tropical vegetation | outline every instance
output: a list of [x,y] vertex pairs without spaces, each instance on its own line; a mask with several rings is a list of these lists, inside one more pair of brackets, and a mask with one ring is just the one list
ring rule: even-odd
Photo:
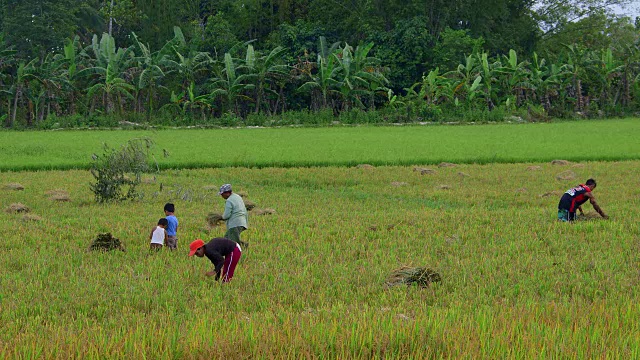
[[612,5],[624,5],[624,1],[575,0],[569,8],[561,1],[499,1],[479,7],[468,1],[358,3],[320,0],[294,3],[286,1],[213,2],[205,1],[109,1],[4,1],[0,4],[0,114],[6,128],[41,128],[87,126],[114,126],[125,122],[172,125],[277,125],[286,112],[314,122],[313,118],[332,119],[341,123],[438,121],[545,120],[549,118],[602,117],[635,113],[640,107],[640,22],[612,13]]

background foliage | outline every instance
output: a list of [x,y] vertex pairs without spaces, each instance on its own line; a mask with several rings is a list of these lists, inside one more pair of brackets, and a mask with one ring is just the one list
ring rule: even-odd
[[[512,115],[532,122],[553,117],[599,117],[631,114],[639,109],[640,38],[637,20],[613,14],[613,6],[625,6],[626,0],[486,0],[374,1],[368,2],[314,0],[293,2],[289,0],[210,1],[204,0],[124,0],[104,1],[0,0],[0,118],[8,128],[38,127],[115,126],[124,121],[168,125],[216,124],[228,126],[243,125],[272,125],[272,115],[308,110],[321,117],[337,117],[339,122],[383,122],[390,116],[394,122],[469,120],[474,121],[504,120]],[[351,112],[370,112],[364,120]]]

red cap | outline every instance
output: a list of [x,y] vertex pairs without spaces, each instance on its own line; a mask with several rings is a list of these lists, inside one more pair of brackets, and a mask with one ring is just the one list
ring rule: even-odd
[[204,241],[200,239],[197,239],[191,243],[190,246],[190,251],[189,256],[193,256],[198,249],[205,245]]

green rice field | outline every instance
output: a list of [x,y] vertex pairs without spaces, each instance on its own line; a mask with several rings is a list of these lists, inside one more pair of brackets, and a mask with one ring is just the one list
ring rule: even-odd
[[[19,202],[31,210],[27,213],[2,213],[0,251],[0,359],[66,358],[100,359],[325,358],[638,358],[640,354],[640,301],[639,161],[619,162],[584,162],[560,167],[549,163],[525,164],[460,165],[448,168],[431,167],[436,173],[421,175],[411,167],[394,166],[369,168],[354,167],[168,170],[144,178],[142,199],[121,204],[97,205],[87,185],[92,181],[86,170],[0,173],[0,197],[3,208]],[[244,252],[232,283],[224,286],[203,275],[212,267],[205,258],[188,258],[188,243],[198,237],[206,239],[224,234],[224,228],[206,228],[206,213],[223,210],[223,200],[215,193],[215,186],[229,181],[260,208],[273,208],[276,214],[250,217],[250,229],[242,235],[251,244]],[[611,220],[592,219],[564,225],[554,221],[559,194],[589,176],[599,181],[595,194]],[[162,214],[164,202],[173,200],[179,220],[179,251],[149,254],[147,233]],[[384,285],[390,273],[401,266],[427,266],[438,272],[443,280],[426,288]],[[94,253],[87,250],[92,239],[101,232],[111,232],[123,242],[127,252]],[[54,200],[51,190],[65,191],[69,201]],[[557,180],[558,174],[570,171],[576,180]],[[21,184],[25,190],[10,190],[6,184]]]
[[[633,135],[637,120],[616,120],[619,128],[607,122],[442,127],[186,130],[147,132],[110,131],[58,132],[0,132],[3,170],[0,174],[0,270],[0,359],[501,359],[543,359],[640,358],[640,159],[640,146]],[[158,147],[172,149],[160,172],[144,175],[138,200],[98,205],[88,186],[92,181],[84,154],[100,150],[100,140],[116,145],[142,135],[152,137]],[[249,229],[241,235],[248,244],[231,283],[223,285],[204,275],[213,265],[205,258],[187,257],[189,243],[198,237],[206,240],[224,235],[225,227],[208,227],[206,214],[223,211],[224,201],[216,192],[222,183],[230,183],[258,207],[249,214]],[[590,205],[583,205],[588,216],[572,224],[556,222],[557,204],[562,192],[592,177],[599,182],[594,194],[610,220],[599,219]],[[166,202],[174,202],[179,223],[177,251],[149,252],[149,231],[157,223]],[[442,280],[425,287],[387,284],[391,273],[404,266],[431,268]],[[98,234],[109,232],[122,241],[126,251],[92,252],[88,247]],[[570,125],[590,128],[583,141],[552,145]],[[246,145],[246,158],[230,158],[232,138]],[[552,165],[551,159],[571,159],[570,164]],[[274,214],[258,215],[259,209],[273,209]],[[14,149],[34,149],[29,157]],[[440,168],[438,161],[454,163]]]
[[164,154],[163,149],[169,153],[168,157],[158,155],[157,160],[162,168],[263,167],[351,166],[361,163],[380,165],[436,164],[444,161],[463,163],[507,163],[549,161],[558,158],[576,161],[640,160],[640,118],[550,123],[452,126],[341,127],[323,128],[190,129],[149,131],[115,130],[94,131],[0,132],[0,170],[26,170],[88,168],[91,161],[91,154],[101,152],[103,142],[114,148],[133,138],[148,137],[155,142],[158,154]]

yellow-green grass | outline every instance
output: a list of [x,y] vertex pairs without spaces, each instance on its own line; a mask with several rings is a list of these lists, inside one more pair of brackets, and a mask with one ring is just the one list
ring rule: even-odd
[[[638,229],[640,161],[621,162],[587,162],[579,165],[521,164],[468,165],[437,169],[435,174],[421,175],[410,167],[347,168],[343,167],[187,170],[166,170],[140,187],[145,196],[141,201],[104,205],[95,204],[88,187],[91,177],[86,171],[1,172],[0,184],[21,183],[25,190],[0,189],[1,208],[20,202],[28,206],[41,221],[22,221],[24,214],[3,213],[0,225],[0,358],[53,358],[114,359],[315,358],[640,358],[640,233]],[[224,202],[211,188],[227,182],[246,192],[259,208],[275,208],[277,214],[250,217],[250,229],[242,235],[249,243],[231,284],[222,286],[203,274],[212,267],[206,258],[188,258],[187,247],[190,240],[223,235],[225,227],[206,230],[206,214],[222,210]],[[611,219],[564,224],[555,221],[558,196],[540,196],[553,191],[561,192],[591,176],[599,180],[595,195]],[[148,235],[167,201],[174,201],[179,222],[179,251],[148,254]],[[442,282],[427,289],[384,286],[385,278],[402,265],[431,267],[442,275]],[[127,252],[88,253],[89,243],[98,233],[109,231],[123,241]],[[54,202],[46,192],[55,189],[68,191],[70,202]],[[569,169],[577,175],[576,180],[558,181],[555,175]],[[539,165],[541,170],[529,170],[530,165]]]
[[[506,163],[548,161],[559,158],[576,161],[640,160],[640,143],[637,139],[640,129],[640,119],[629,118],[591,121],[525,124],[501,124],[481,126],[447,126],[359,127],[256,129],[195,129],[146,131],[58,131],[0,132],[0,170],[27,170],[88,168],[93,153],[101,153],[103,142],[115,148],[131,139],[145,136],[155,140],[157,160],[162,168],[200,168],[233,166],[258,167],[350,166],[362,163],[377,165],[408,165],[420,163],[436,164],[443,161],[467,163]],[[162,149],[167,150],[170,156],[165,158]]]

